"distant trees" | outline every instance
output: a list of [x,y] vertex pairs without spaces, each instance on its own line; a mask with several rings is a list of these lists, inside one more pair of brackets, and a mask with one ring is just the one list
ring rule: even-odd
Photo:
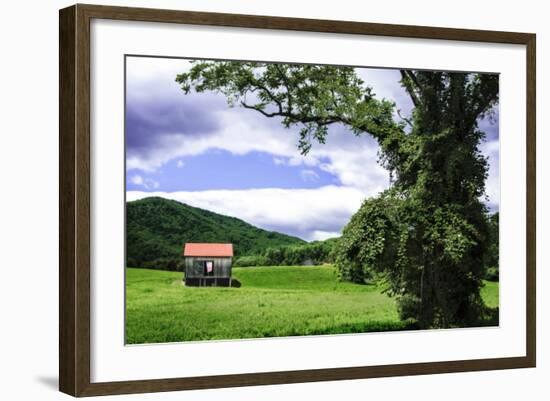
[[235,267],[243,267],[264,266],[269,265],[268,261],[266,257],[262,255],[245,255],[247,256],[242,256],[234,258],[233,265]]
[[225,95],[230,105],[236,104],[259,113],[268,118],[279,118],[284,127],[299,126],[298,149],[306,155],[314,142],[324,144],[330,124],[343,124],[354,135],[369,134],[377,139],[380,149],[380,161],[393,177],[393,187],[372,200],[367,200],[344,232],[337,264],[344,279],[357,280],[356,273],[363,269],[378,271],[387,278],[389,293],[396,297],[402,319],[414,319],[420,328],[467,326],[476,324],[483,312],[480,290],[485,272],[484,265],[489,249],[489,229],[486,217],[487,211],[481,200],[485,193],[485,180],[487,176],[487,161],[479,151],[479,146],[485,135],[478,127],[478,119],[490,115],[498,99],[498,75],[402,70],[400,82],[414,105],[412,115],[394,119],[395,105],[392,101],[378,99],[350,67],[244,62],[215,62],[201,61],[195,63],[189,72],[179,74],[176,79],[187,94],[193,87],[197,92],[214,91]]
[[334,260],[334,252],[338,239],[329,239],[331,240],[320,241],[316,241],[303,245],[288,246],[273,248],[268,248],[264,253],[264,257],[267,259],[268,265],[285,265],[289,266],[306,264],[317,265],[325,263],[332,263]]
[[234,266],[238,267],[259,266],[286,266],[309,265],[318,265],[326,263],[333,263],[335,256],[335,250],[338,238],[321,241],[316,241],[309,243],[297,245],[287,245],[275,247],[269,247],[257,255],[242,256],[235,259]]

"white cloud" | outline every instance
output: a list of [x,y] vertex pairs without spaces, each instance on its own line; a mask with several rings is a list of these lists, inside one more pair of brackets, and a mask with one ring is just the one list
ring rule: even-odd
[[159,182],[149,178],[143,178],[142,176],[138,175],[134,175],[130,178],[130,182],[133,184],[142,186],[146,189],[158,189],[160,185]]
[[[401,78],[399,70],[395,69],[373,68],[366,69],[360,68],[356,70],[358,75],[368,86],[372,87],[374,93],[378,99],[386,99],[395,102],[398,109],[404,117],[410,114],[413,107],[412,101],[404,89],[399,82]],[[394,113],[395,118],[399,118],[398,114]]]
[[316,230],[312,232],[311,236],[311,240],[318,241],[322,241],[331,238],[339,237],[341,234],[341,232],[332,232]]
[[136,185],[143,185],[143,180],[142,176],[138,175],[135,175],[130,178],[130,182]]
[[[272,154],[275,165],[305,166],[310,168],[318,167],[334,175],[341,184],[361,189],[365,195],[371,195],[389,187],[388,172],[377,163],[378,143],[368,135],[356,136],[341,126],[331,128],[325,144],[315,144],[306,156],[301,156],[297,148],[298,133],[294,130],[284,128],[277,121],[265,118],[252,111],[237,109],[224,109],[217,112],[215,116],[221,123],[221,129],[209,135],[199,136],[172,133],[158,136],[157,145],[148,152],[147,157],[127,157],[127,169],[139,169],[146,172],[153,172],[169,161],[181,157],[190,157],[202,154],[213,149],[221,149],[236,155],[242,155],[256,151]],[[309,179],[315,178],[309,173],[305,173]]]
[[313,182],[318,181],[320,177],[319,176],[314,170],[306,169],[300,171],[300,175],[303,181],[308,182]]
[[[213,149],[221,149],[236,155],[243,155],[256,151],[272,154],[275,165],[304,166],[311,170],[322,165],[324,170],[336,176],[337,181],[345,185],[360,188],[367,194],[379,191],[388,186],[388,173],[377,164],[378,144],[367,135],[357,137],[340,126],[331,127],[326,145],[315,144],[307,156],[300,155],[297,147],[299,127],[283,128],[278,119],[268,119],[253,111],[240,108],[228,108],[223,95],[192,93],[194,104],[199,103],[208,113],[208,117],[219,123],[219,129],[202,135],[195,135],[189,132],[172,132],[158,133],[154,144],[141,153],[134,153],[127,156],[127,170],[135,169],[150,173],[156,171],[167,162],[179,158],[199,155]],[[134,99],[141,99],[146,103],[169,98],[173,104],[179,104],[183,107],[182,99],[186,96],[174,81],[175,75],[189,69],[191,65],[187,60],[138,58],[127,58],[129,91],[127,95]],[[378,83],[379,88],[392,86],[388,83],[388,70],[364,70],[369,83]],[[146,107],[140,107],[141,115],[148,120],[155,121],[159,116]],[[376,90],[383,95],[390,94],[390,89],[378,90],[374,84]]]
[[[127,82],[132,85],[133,89],[143,88],[145,91],[133,90],[132,94],[140,94],[146,96],[146,90],[150,90],[151,82],[155,82],[155,91],[158,92],[168,86],[174,85],[174,81],[177,74],[188,71],[191,67],[190,61],[185,59],[171,58],[154,59],[147,57],[127,57],[126,62],[126,74]],[[167,81],[166,77],[170,77]]]
[[183,168],[185,164],[184,163],[182,160],[178,160],[176,164],[176,167],[179,168]]
[[485,191],[489,201],[489,206],[493,211],[497,211],[499,209],[500,201],[500,161],[499,156],[500,146],[498,138],[493,140],[484,142],[480,146],[480,150],[485,156],[489,158],[489,167],[488,176],[485,183]]
[[214,212],[239,218],[258,227],[298,236],[307,240],[323,239],[333,236],[337,236],[353,214],[357,211],[366,196],[357,188],[330,186],[325,186],[317,189],[281,189],[275,188],[240,190],[219,190],[197,191],[163,192],[151,192],[131,191],[127,192],[127,202],[147,197],[156,196],[176,200],[197,207],[209,210]]

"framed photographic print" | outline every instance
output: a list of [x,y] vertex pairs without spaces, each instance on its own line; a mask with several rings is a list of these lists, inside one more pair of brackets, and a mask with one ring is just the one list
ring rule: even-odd
[[60,11],[60,391],[76,396],[147,392],[535,367],[535,34],[84,5],[76,5]]

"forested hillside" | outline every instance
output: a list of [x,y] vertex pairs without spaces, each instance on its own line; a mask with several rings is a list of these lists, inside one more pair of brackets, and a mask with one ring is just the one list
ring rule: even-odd
[[174,201],[158,197],[152,197],[126,203],[126,213],[127,265],[131,267],[143,267],[176,270],[182,261],[182,245],[186,242],[228,242],[233,243],[235,256],[263,254],[266,248],[274,248],[286,245],[294,245],[305,244],[301,239],[283,234],[264,230],[251,225],[237,218],[222,215]]

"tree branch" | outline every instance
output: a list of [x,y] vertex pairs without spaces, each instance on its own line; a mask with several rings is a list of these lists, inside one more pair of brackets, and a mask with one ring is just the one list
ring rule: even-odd
[[409,71],[405,70],[400,70],[400,72],[404,86],[412,101],[415,107],[419,107],[420,103],[420,101],[413,85],[418,85],[418,81],[417,81],[416,77],[410,77],[409,75]]
[[281,111],[267,112],[261,108],[257,105],[251,105],[241,101],[240,103],[242,107],[260,112],[260,113],[266,117],[275,117],[277,116],[287,118],[293,123],[304,123],[302,124],[315,123],[320,126],[324,126],[336,123],[350,124],[349,120],[341,118],[337,116],[325,117],[311,116],[307,117],[292,113]]
[[413,127],[413,124],[411,120],[410,119],[403,116],[402,115],[400,109],[396,109],[399,117],[400,118],[404,121],[411,127]]
[[266,117],[270,117],[281,116],[284,114],[276,112],[270,113],[266,112],[257,105],[250,105],[246,103],[243,101],[240,102],[240,103],[242,107],[260,112],[260,113]]
[[279,64],[274,64],[274,65],[278,72],[280,77],[283,82],[284,87],[285,86],[287,98],[287,111],[288,113],[292,113],[292,98],[290,89],[290,85],[288,81],[288,77],[286,75],[282,70]]

